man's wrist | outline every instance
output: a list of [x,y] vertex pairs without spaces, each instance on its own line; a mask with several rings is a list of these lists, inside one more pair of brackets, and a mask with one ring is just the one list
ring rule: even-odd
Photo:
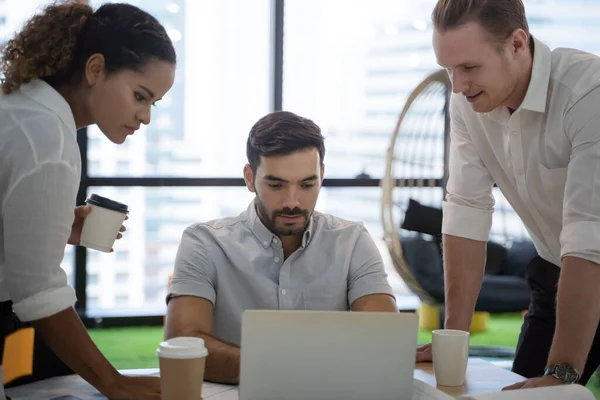
[[470,331],[470,321],[468,321],[468,318],[460,318],[459,316],[455,317],[454,316],[450,317],[448,317],[445,321],[444,328],[447,329],[460,330],[468,332]]
[[544,375],[547,376],[551,376],[557,379],[564,384],[571,384],[578,383],[581,377],[581,373],[570,364],[566,363],[559,363],[561,364],[552,365],[546,368]]

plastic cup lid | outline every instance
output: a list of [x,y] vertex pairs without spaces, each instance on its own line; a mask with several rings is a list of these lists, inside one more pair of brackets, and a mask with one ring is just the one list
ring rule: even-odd
[[206,356],[208,352],[205,346],[203,339],[194,337],[179,337],[175,338],[172,338],[166,341],[161,342],[156,351],[157,356],[167,358],[185,359],[202,357]]
[[86,198],[86,203],[89,204],[115,211],[126,214],[129,212],[127,205],[101,196],[96,194],[92,194],[87,200]]

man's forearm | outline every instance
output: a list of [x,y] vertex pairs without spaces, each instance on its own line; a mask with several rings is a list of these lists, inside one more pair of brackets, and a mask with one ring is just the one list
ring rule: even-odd
[[600,286],[600,265],[586,260],[574,257],[564,257],[558,286],[556,330],[548,361],[548,366],[564,363],[569,363],[582,373],[600,319],[600,298],[597,293]]
[[239,384],[240,358],[240,348],[222,342],[212,336],[205,334],[198,334],[204,341],[208,351],[208,356],[206,361],[205,374],[205,380],[217,383],[232,384]]
[[473,313],[482,282],[485,264],[486,242],[479,241],[447,235],[443,235],[444,270],[445,290],[445,308],[446,314],[445,325],[446,329],[457,329],[469,332]]
[[166,340],[177,337],[198,337],[203,339],[208,352],[205,368],[204,379],[208,381],[219,383],[235,384],[239,383],[240,357],[240,349],[236,346],[224,342],[211,335],[212,330],[212,323],[213,303],[204,298],[193,296],[176,296],[169,301],[164,336]]
[[103,355],[89,336],[86,329],[74,309],[71,307],[52,316],[31,322],[37,334],[41,336],[47,344],[70,368],[106,396],[116,386],[121,376]]

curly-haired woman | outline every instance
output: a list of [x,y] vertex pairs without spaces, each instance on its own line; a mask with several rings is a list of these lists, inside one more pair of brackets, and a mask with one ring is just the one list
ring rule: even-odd
[[75,130],[95,123],[110,141],[121,144],[143,124],[150,124],[151,107],[172,87],[175,75],[176,53],[164,27],[153,17],[136,7],[125,4],[106,4],[95,11],[86,5],[71,1],[52,4],[31,18],[14,38],[6,43],[0,57],[1,92],[0,97],[0,355],[3,351],[4,337],[23,326],[34,326],[36,334],[33,376],[16,384],[76,372],[110,399],[160,399],[159,378],[126,377],[118,373],[95,346],[73,308],[76,299],[73,289],[67,285],[66,276],[60,266],[66,243],[78,245],[81,221],[90,210],[74,207],[81,174],[81,160]]

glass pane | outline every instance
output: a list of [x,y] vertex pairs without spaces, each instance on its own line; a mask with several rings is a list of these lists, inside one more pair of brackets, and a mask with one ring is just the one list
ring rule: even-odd
[[[130,207],[130,219],[126,222],[127,230],[123,238],[114,244],[115,252],[108,254],[88,249],[87,280],[88,314],[92,316],[159,315],[164,314],[168,277],[172,270],[177,249],[184,229],[193,223],[229,216],[236,216],[245,209],[254,197],[245,187],[217,188],[213,187],[197,188],[137,188],[91,187],[88,193],[95,193],[127,203]],[[347,219],[363,222],[382,250],[382,231],[379,213],[381,193],[380,188],[323,188],[316,209]],[[387,271],[393,278],[394,272]]]
[[363,222],[366,228],[376,241],[383,237],[383,230],[381,224],[380,211],[381,189],[377,187],[371,188],[352,187],[344,188],[322,188],[319,197],[316,208],[319,211],[331,214],[338,217],[353,221]]
[[284,70],[283,95],[284,108],[315,120],[321,127],[326,138],[328,152],[326,159],[328,177],[353,177],[364,172],[374,177],[382,177],[386,150],[400,112],[409,93],[428,74],[438,69],[431,47],[431,33],[428,23],[434,1],[359,0],[350,2],[341,0],[285,0]]
[[[95,126],[89,129],[89,176],[182,176],[186,177],[239,176],[245,163],[245,142],[251,126],[271,109],[271,89],[270,77],[271,67],[270,0],[168,0],[139,0],[131,2],[150,12],[164,24],[176,46],[178,62],[175,84],[166,96],[152,108],[152,121],[150,125],[139,130],[122,145],[115,145],[108,141]],[[95,6],[104,2],[98,0],[90,2]]]
[[151,315],[161,315],[166,311],[165,298],[167,291],[168,276],[172,272],[175,256],[184,229],[195,222],[239,214],[248,205],[253,195],[244,187],[218,188],[190,188],[90,187],[88,193],[96,193],[128,204],[130,209],[129,220],[124,224],[128,227],[123,238],[114,243],[114,253],[104,253],[88,249],[87,276],[87,302],[88,314],[92,316]]
[[567,2],[559,0],[524,0],[531,33],[543,41],[552,48],[561,47],[567,47],[576,48],[596,54],[600,54],[600,28],[598,24],[600,17],[600,2],[593,0],[572,0]]
[[0,0],[0,47],[7,40],[13,37],[16,31],[20,30],[24,22],[30,18],[39,8],[51,2],[51,0]]

